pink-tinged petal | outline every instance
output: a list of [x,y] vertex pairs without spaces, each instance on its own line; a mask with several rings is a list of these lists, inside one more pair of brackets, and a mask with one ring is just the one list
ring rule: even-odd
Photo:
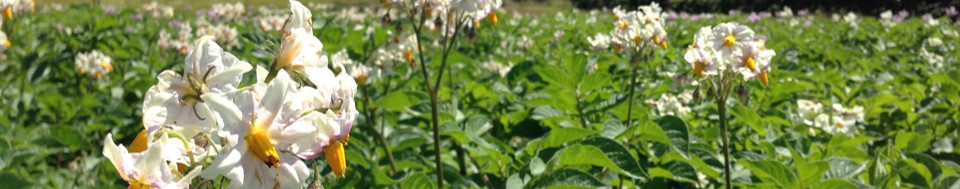
[[142,181],[160,177],[163,172],[157,172],[167,163],[163,160],[164,154],[164,142],[169,137],[165,134],[156,142],[151,143],[144,154],[137,160],[136,164],[136,168],[140,173],[138,180]]
[[126,154],[126,150],[119,147],[115,144],[112,138],[112,134],[108,133],[104,141],[104,145],[103,154],[114,166],[117,170],[121,177],[125,180],[131,180],[127,176],[126,171],[127,167],[125,167],[124,163],[125,159],[123,154]]

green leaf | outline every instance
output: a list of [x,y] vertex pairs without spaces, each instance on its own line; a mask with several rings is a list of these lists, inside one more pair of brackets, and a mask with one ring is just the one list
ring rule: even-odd
[[850,179],[855,177],[867,168],[865,164],[861,164],[847,158],[831,158],[826,161],[830,164],[829,169],[823,176],[824,179]]
[[638,179],[642,178],[646,174],[636,159],[625,146],[611,139],[603,137],[593,137],[583,141],[582,144],[594,146],[598,148],[618,167],[625,172],[627,176]]
[[931,172],[927,167],[913,159],[908,158],[901,161],[897,164],[894,170],[897,170],[903,182],[923,187],[927,187],[930,185],[932,178]]
[[537,176],[541,174],[545,171],[546,167],[546,166],[543,160],[536,156],[533,156],[529,165],[530,167],[530,171],[532,175]]
[[935,159],[930,156],[926,154],[916,153],[910,153],[906,154],[906,156],[911,159],[915,160],[917,162],[922,164],[928,169],[930,173],[934,178],[929,178],[931,179],[935,179],[935,177],[939,176],[943,173],[942,169],[939,164]]
[[797,188],[797,178],[793,171],[781,163],[776,161],[768,160],[753,161],[747,160],[742,160],[739,162],[752,172],[754,176],[767,183],[772,183],[783,188]]
[[404,182],[402,184],[402,188],[421,188],[425,189],[429,188],[432,189],[437,187],[433,184],[433,183],[428,176],[423,173],[417,173],[415,174],[410,176],[406,178]]
[[528,153],[532,154],[538,150],[546,148],[555,147],[560,146],[568,142],[582,139],[595,134],[596,131],[586,129],[576,128],[558,128],[549,132],[547,136],[535,142],[532,141],[527,147]]
[[664,165],[672,174],[676,178],[671,178],[674,180],[690,182],[695,182],[698,180],[697,175],[697,170],[691,165],[686,162],[680,161],[672,161]]
[[737,104],[731,108],[731,113],[739,120],[745,123],[757,132],[756,133],[762,137],[766,134],[766,128],[761,124],[761,120],[759,115],[757,114],[755,110],[751,110],[751,109],[743,105]]
[[563,149],[557,158],[558,158],[560,166],[575,165],[591,165],[603,167],[615,170],[620,171],[620,168],[610,159],[605,155],[603,151],[598,148],[594,146],[584,145],[578,144],[574,144]]
[[25,188],[29,186],[29,182],[25,179],[19,176],[8,173],[0,173],[0,183],[2,183],[6,189],[6,187],[15,188]]
[[604,183],[590,175],[582,171],[574,169],[562,169],[557,171],[556,171],[544,180],[540,186],[543,187],[564,187],[575,186],[596,188],[597,187],[603,187],[606,185]]
[[822,189],[858,189],[858,187],[849,181],[836,179],[830,179],[832,180],[827,180],[819,184],[815,187],[811,187],[813,188]]
[[930,147],[932,136],[906,131],[902,131],[897,134],[895,141],[895,148],[899,150],[904,150],[911,153],[921,153],[927,151]]
[[409,106],[410,107],[424,100],[423,93],[414,92],[408,91],[403,92],[393,92],[389,93],[385,96],[377,100],[374,104],[382,108],[390,110],[399,111],[407,111]]
[[814,183],[819,182],[825,172],[830,169],[830,164],[824,161],[817,161],[815,162],[797,162],[796,165],[797,172],[801,182],[806,184],[807,183]]
[[689,133],[688,129],[686,125],[680,118],[673,116],[664,116],[657,122],[663,130],[666,135],[670,140],[674,148],[683,155],[687,157],[689,145]]

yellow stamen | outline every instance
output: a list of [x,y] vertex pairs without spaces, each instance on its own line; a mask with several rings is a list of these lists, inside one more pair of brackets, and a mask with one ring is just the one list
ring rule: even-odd
[[732,36],[728,36],[724,37],[723,45],[729,48],[732,48],[734,44],[735,40],[736,42],[736,37],[731,35]]
[[844,125],[841,121],[837,121],[836,124],[837,127],[842,128],[844,127]]
[[339,177],[343,177],[343,175],[347,168],[346,165],[346,161],[344,157],[344,152],[343,143],[335,139],[331,144],[324,149],[325,156],[328,163],[330,167],[333,171],[335,175]]
[[109,71],[107,72],[112,71],[113,71],[113,67],[112,64],[104,62],[104,63],[101,64],[101,66],[105,69]]
[[481,23],[479,21],[475,21],[474,24],[475,28],[479,29],[480,27],[481,29]]
[[706,67],[706,64],[702,62],[698,61],[694,63],[694,68],[693,72],[694,76],[698,77],[702,77],[704,71]]
[[626,30],[628,27],[629,26],[627,22],[621,22],[619,28],[621,30]]
[[758,77],[759,77],[759,79],[763,85],[768,85],[769,80],[768,75],[765,71],[764,71],[760,73]]
[[615,44],[614,47],[615,52],[621,52],[623,49],[622,45],[618,44]]
[[279,167],[279,156],[267,132],[261,128],[253,124],[253,129],[249,135],[244,138],[248,144],[248,150],[265,163],[269,167]]
[[7,6],[4,11],[4,16],[8,18],[8,19],[12,19],[13,14],[12,9],[10,6]]
[[4,44],[5,47],[10,48],[12,45],[10,41],[8,40],[4,40],[3,44]]
[[129,184],[128,189],[151,189],[153,188],[149,185],[144,183],[142,183],[138,181],[130,181]]
[[754,57],[747,57],[745,61],[744,60],[744,65],[751,70],[751,71],[756,72],[756,64],[754,59],[752,58]]
[[636,36],[632,39],[635,44],[635,45],[639,46],[642,41],[642,40],[641,36]]
[[385,0],[381,0],[380,2],[387,8],[391,8],[392,4],[389,2]]
[[412,51],[413,50],[405,50],[403,53],[404,56],[407,61],[410,62],[414,61],[414,57]]
[[142,152],[146,150],[147,148],[148,139],[146,130],[144,129],[139,133],[131,144],[129,149],[127,150],[130,152]]
[[496,25],[498,23],[498,19],[496,13],[497,12],[491,12],[489,16],[488,17],[489,21],[491,24],[492,25]]

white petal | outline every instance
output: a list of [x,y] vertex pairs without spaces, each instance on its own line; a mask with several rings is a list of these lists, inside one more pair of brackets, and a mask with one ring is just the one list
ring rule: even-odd
[[266,90],[266,94],[262,98],[256,110],[257,118],[256,123],[269,123],[273,121],[278,114],[280,109],[283,105],[284,100],[289,89],[292,81],[286,72],[279,72],[276,78],[271,81]]
[[136,167],[141,173],[140,178],[149,178],[160,175],[152,175],[155,173],[154,171],[165,165],[165,161],[163,159],[164,147],[164,143],[165,138],[168,138],[165,133],[157,142],[151,143],[142,157],[136,163]]
[[240,82],[242,78],[243,74],[251,70],[252,66],[248,62],[242,61],[237,60],[234,56],[228,53],[224,53],[224,60],[231,59],[229,60],[237,62],[224,70],[214,75],[210,76],[206,82],[211,88],[211,92],[228,92],[236,89]]
[[108,133],[104,141],[104,145],[103,154],[114,166],[117,170],[121,177],[125,180],[131,180],[127,176],[126,171],[127,167],[125,167],[124,162],[125,160],[122,155],[126,153],[126,149],[122,149],[117,146],[114,142],[112,138],[112,134]]
[[218,113],[223,125],[234,125],[243,124],[242,116],[241,111],[238,106],[221,94],[209,93],[201,95],[201,99],[203,99],[205,104]]

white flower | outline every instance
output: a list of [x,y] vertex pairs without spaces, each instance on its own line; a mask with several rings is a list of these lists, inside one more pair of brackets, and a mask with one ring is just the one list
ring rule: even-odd
[[276,31],[280,31],[283,27],[283,25],[285,22],[285,18],[282,16],[275,15],[272,15],[268,16],[264,16],[259,18],[259,23],[262,30],[266,32]]
[[[476,21],[485,18],[493,13],[502,6],[502,0],[450,0],[449,4],[453,9],[461,11],[465,13],[469,17]],[[442,4],[443,1],[436,1]]]
[[505,65],[498,62],[493,61],[489,61],[485,63],[484,62],[483,67],[493,72],[498,74],[501,77],[505,77],[508,72],[512,69],[513,65],[511,64]]
[[711,76],[719,74],[723,69],[717,61],[713,56],[716,52],[712,52],[711,53],[712,49],[697,48],[688,48],[685,53],[684,59],[691,64],[693,71],[694,76],[698,77],[707,76]]
[[[104,77],[113,70],[112,60],[113,59],[96,50],[86,53],[82,53],[77,55],[75,61],[76,69],[78,74],[85,74],[91,77],[96,78],[100,78]],[[5,38],[2,40],[6,41],[5,36],[0,36],[1,37]],[[6,42],[7,44],[10,42]]]
[[843,18],[843,20],[851,25],[851,27],[856,28],[858,28],[858,17],[855,13],[851,12],[848,12]]
[[327,81],[328,79],[333,78],[334,74],[328,67],[327,55],[322,52],[323,44],[315,37],[301,29],[293,29],[289,35],[285,35],[281,44],[281,49],[275,60],[275,63],[271,65],[271,73],[282,70],[303,72],[309,80],[315,84],[320,84],[319,82]]
[[954,148],[953,139],[951,138],[941,138],[936,140],[933,144],[933,148],[931,151],[935,154],[948,153],[952,153],[954,152]]
[[236,90],[244,73],[251,69],[251,65],[244,61],[239,60],[231,54],[223,51],[208,35],[195,41],[195,48],[186,56],[183,76],[169,70],[162,72],[158,77],[158,83],[147,91],[144,98],[143,109],[143,123],[149,133],[153,133],[163,127],[168,127],[188,138],[192,138],[202,132],[217,130],[224,124],[218,112],[212,110],[211,106],[236,107],[224,95]]
[[823,113],[823,105],[819,103],[813,101],[801,99],[797,101],[798,108],[797,111],[797,115],[800,121],[808,125],[814,125],[814,120],[811,118],[815,118],[819,114]]
[[736,58],[743,50],[742,49],[746,43],[753,42],[754,40],[754,32],[749,28],[745,26],[733,23],[722,23],[713,28],[714,35],[710,38],[713,45],[713,49],[719,51],[722,56],[718,56],[723,64],[729,65],[741,61]]
[[230,3],[217,3],[212,6],[210,10],[213,15],[219,20],[224,21],[231,21],[236,20],[241,18],[245,12],[245,7],[242,2],[237,2],[232,4]]
[[592,48],[597,50],[601,49],[605,49],[609,47],[610,41],[609,37],[606,35],[598,33],[595,36],[587,38],[589,44],[590,44]]
[[143,12],[151,13],[153,17],[157,18],[162,17],[168,18],[172,18],[174,13],[173,7],[159,4],[159,3],[155,1],[150,3],[149,3],[142,6],[141,10],[145,11]]
[[623,13],[615,9],[614,13],[617,20],[615,23],[616,28],[609,35],[611,44],[613,44],[616,51],[619,52],[625,48],[631,52],[640,52],[641,49],[648,48],[667,48],[667,34],[663,27],[663,22],[661,10],[658,4],[653,3],[649,5],[639,7],[640,11],[631,11]]
[[290,0],[291,8],[290,6],[291,13],[283,26],[283,33],[287,34],[291,33],[293,29],[300,29],[304,31],[312,36],[313,32],[312,23],[312,14],[308,8],[298,1],[294,0]]
[[741,50],[740,64],[736,65],[738,70],[746,81],[755,77],[759,77],[761,83],[766,84],[768,83],[768,79],[767,72],[769,71],[771,59],[776,55],[775,51],[768,49],[764,46],[764,41],[758,38],[755,40],[750,42],[746,42]]
[[192,179],[200,173],[202,166],[198,166],[186,175],[181,175],[170,168],[177,168],[175,164],[168,165],[165,160],[166,154],[173,152],[166,148],[166,144],[169,140],[167,135],[165,134],[149,145],[145,152],[139,153],[129,153],[126,147],[122,146],[117,146],[112,139],[112,134],[108,134],[104,142],[103,154],[115,167],[123,180],[127,181],[130,185],[130,188],[188,188]]
[[661,97],[657,100],[649,99],[644,102],[654,107],[657,113],[658,112],[660,116],[670,115],[679,116],[684,116],[692,110],[683,104],[683,101],[689,100],[688,97],[692,99],[692,96],[687,96],[682,94],[678,96],[678,95],[661,94]]
[[[320,115],[315,113],[303,115],[295,94],[294,83],[285,72],[280,72],[278,76],[268,84],[260,83],[238,94],[234,100],[240,107],[232,109],[220,106],[226,125],[220,134],[224,139],[226,144],[220,156],[200,175],[205,178],[212,179],[221,174],[231,180],[230,188],[300,188],[306,181],[309,171],[305,164],[293,154],[307,147],[298,145],[304,140],[309,140],[316,131],[311,118]],[[254,89],[264,87],[264,89]]]
[[880,21],[883,26],[889,28],[895,26],[898,22],[893,19],[893,15],[892,11],[888,10],[886,10],[880,14]]

